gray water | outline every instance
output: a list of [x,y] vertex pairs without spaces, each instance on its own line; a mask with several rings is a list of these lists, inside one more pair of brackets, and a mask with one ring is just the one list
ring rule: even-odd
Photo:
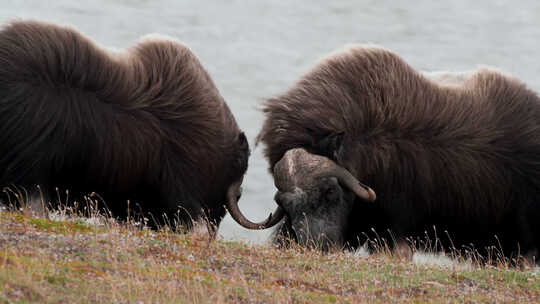
[[[273,198],[274,186],[261,153],[261,147],[254,147],[254,139],[261,127],[263,116],[257,109],[263,99],[282,92],[319,59],[348,43],[369,43],[376,44],[397,52],[415,68],[427,71],[459,71],[473,69],[479,65],[496,66],[522,79],[533,89],[540,91],[540,65],[537,61],[540,32],[540,1],[427,1],[307,1],[194,1],[99,0],[84,2],[70,0],[44,1],[0,0],[0,24],[16,17],[36,18],[62,24],[72,25],[103,46],[121,49],[131,46],[143,35],[153,33],[164,34],[183,41],[195,52],[211,75],[250,140],[252,152],[240,207],[251,220],[263,220],[274,208]],[[270,231],[249,231],[242,228],[227,216],[220,226],[220,233],[224,238],[263,243],[268,237]]]

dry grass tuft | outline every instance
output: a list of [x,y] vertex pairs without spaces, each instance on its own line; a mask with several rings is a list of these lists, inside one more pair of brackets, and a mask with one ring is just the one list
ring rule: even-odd
[[213,241],[203,234],[178,234],[165,229],[158,231],[142,229],[134,223],[120,224],[109,219],[91,221],[76,217],[37,218],[17,212],[1,211],[0,216],[0,303],[36,302],[41,303],[271,303],[442,302],[517,302],[530,303],[540,301],[540,277],[534,269],[517,269],[509,267],[477,266],[461,267],[459,263],[443,266],[412,263],[385,253],[361,257],[349,252],[340,252],[325,254],[302,248],[277,249],[270,246],[258,246],[235,242]]

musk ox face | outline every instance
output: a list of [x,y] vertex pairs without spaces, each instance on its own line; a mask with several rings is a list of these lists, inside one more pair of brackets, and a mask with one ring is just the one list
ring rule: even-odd
[[275,200],[277,204],[284,208],[296,237],[299,244],[306,246],[327,250],[332,247],[341,247],[348,216],[351,211],[354,200],[353,195],[344,191],[335,177],[328,176],[324,176],[313,179],[309,178],[312,185],[304,189],[296,187],[293,192],[285,191],[278,191],[275,196]]
[[339,166],[332,160],[324,156],[313,154],[302,148],[288,150],[283,157],[274,167],[274,178],[278,191],[275,196],[275,201],[284,211],[297,242],[305,246],[327,250],[333,247],[341,247],[343,243],[343,235],[348,224],[347,221],[351,212],[357,196],[367,201],[373,201],[376,197],[374,192],[368,187],[359,182],[345,169]]

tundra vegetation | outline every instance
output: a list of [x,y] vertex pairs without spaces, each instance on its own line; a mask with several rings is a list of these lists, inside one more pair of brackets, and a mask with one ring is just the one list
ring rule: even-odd
[[443,303],[510,302],[532,303],[540,301],[540,281],[538,269],[509,267],[508,261],[501,257],[487,267],[476,263],[474,255],[452,257],[452,262],[434,264],[405,260],[393,255],[389,250],[381,250],[369,256],[347,251],[332,251],[325,253],[298,245],[287,248],[276,248],[272,245],[251,245],[244,243],[211,239],[207,234],[194,232],[187,234],[173,232],[165,226],[158,230],[143,228],[135,218],[120,222],[95,213],[89,217],[82,217],[65,207],[46,218],[34,217],[19,211],[0,211],[0,303],[259,303],[335,303],[390,302],[411,303],[434,302]]

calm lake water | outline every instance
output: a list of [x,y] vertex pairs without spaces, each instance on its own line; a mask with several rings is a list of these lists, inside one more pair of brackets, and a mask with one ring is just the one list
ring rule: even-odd
[[[442,70],[460,71],[473,69],[479,65],[496,66],[524,80],[532,88],[540,92],[540,67],[538,50],[540,35],[540,1],[468,1],[462,0],[438,2],[432,1],[267,1],[196,1],[96,0],[85,3],[71,0],[45,1],[1,0],[0,5],[0,24],[14,18],[36,18],[62,24],[72,25],[103,46],[121,49],[133,45],[141,35],[155,33],[164,34],[181,40],[195,52],[212,76],[250,140],[252,152],[240,207],[251,220],[263,220],[274,208],[273,198],[274,186],[261,153],[261,147],[253,147],[254,139],[262,124],[263,117],[257,109],[263,99],[281,93],[321,58],[333,50],[349,43],[373,43],[395,51],[417,69],[428,71]],[[219,229],[224,238],[264,243],[271,231],[251,231],[241,228],[228,215]]]

